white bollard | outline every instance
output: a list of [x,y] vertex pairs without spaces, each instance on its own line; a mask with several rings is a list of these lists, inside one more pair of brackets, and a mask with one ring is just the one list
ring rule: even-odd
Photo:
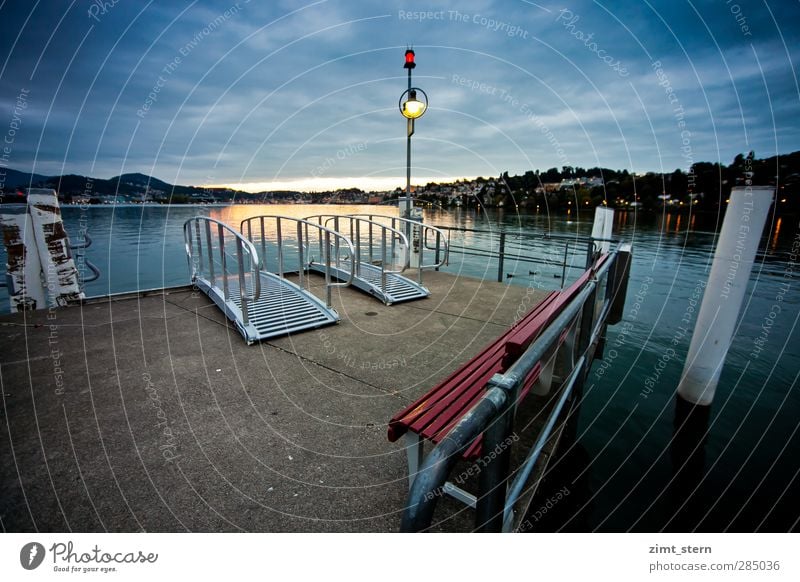
[[733,187],[715,253],[711,269],[678,389],[678,395],[689,403],[707,406],[712,403],[724,361],[730,345],[763,229],[773,200],[774,187]]
[[[614,210],[606,207],[598,206],[595,211],[594,221],[591,236],[596,239],[610,239],[612,235],[613,227]],[[602,253],[607,253],[610,249],[610,242],[600,242],[597,249]]]

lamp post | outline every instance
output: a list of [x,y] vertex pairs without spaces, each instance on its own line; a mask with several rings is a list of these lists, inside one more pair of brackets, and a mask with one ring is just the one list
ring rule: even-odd
[[[407,120],[407,134],[406,195],[400,202],[400,213],[402,218],[421,220],[421,216],[414,216],[413,211],[413,201],[411,193],[411,140],[415,127],[415,120],[421,117],[427,109],[429,99],[423,90],[412,86],[412,71],[415,67],[415,53],[411,48],[405,51],[405,61],[404,66],[408,71],[408,88],[401,96],[398,104],[401,113]],[[419,252],[419,245],[418,234],[414,237],[408,222],[405,229],[408,239],[413,246],[411,258],[412,267],[418,266]],[[424,100],[419,99],[420,94]],[[413,263],[415,257],[417,264]]]

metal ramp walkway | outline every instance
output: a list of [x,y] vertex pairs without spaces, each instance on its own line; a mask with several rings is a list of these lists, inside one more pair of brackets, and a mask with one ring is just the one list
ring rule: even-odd
[[[354,272],[347,265],[333,264],[332,275],[339,280],[346,280],[352,277],[352,285],[372,295],[387,305],[428,297],[431,293],[422,284],[421,276],[424,269],[439,267],[442,263],[425,265],[417,271],[419,281],[414,281],[400,274],[409,266],[409,238],[399,227],[399,222],[405,220],[395,217],[377,217],[361,215],[313,215],[305,219],[347,235],[354,246],[355,255]],[[311,261],[308,266],[309,269],[321,272],[328,266]],[[419,228],[438,229],[413,222]],[[379,222],[373,218],[385,219]]]
[[[399,274],[385,271],[378,265],[374,265],[369,263],[357,262],[352,285],[376,297],[387,305],[400,302],[424,298],[430,295],[429,290],[421,285]],[[345,280],[350,277],[350,273],[347,269],[333,268],[333,276],[338,279]],[[310,263],[309,269],[322,272],[326,266],[315,263]]]
[[184,235],[192,282],[200,290],[207,294],[234,324],[249,344],[266,339],[316,328],[338,322],[340,317],[330,305],[330,288],[327,304],[301,286],[289,281],[281,275],[263,270],[261,260],[254,244],[220,221],[205,217],[194,217],[184,223]]

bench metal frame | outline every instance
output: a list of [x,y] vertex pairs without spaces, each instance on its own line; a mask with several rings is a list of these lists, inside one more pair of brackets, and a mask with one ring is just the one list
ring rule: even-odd
[[[430,526],[438,498],[443,492],[456,497],[476,508],[475,530],[485,532],[511,531],[516,518],[515,506],[520,499],[543,449],[567,404],[573,407],[580,401],[585,379],[606,325],[606,321],[620,287],[619,278],[614,275],[620,248],[618,243],[609,254],[597,261],[595,253],[591,252],[587,279],[579,292],[505,373],[495,375],[490,381],[484,394],[421,462],[421,446],[409,446],[409,466],[418,468],[412,481],[401,523],[401,532],[423,531]],[[482,434],[484,450],[493,450],[513,434],[514,419],[524,381],[535,367],[553,357],[553,349],[561,344],[570,348],[565,367],[564,377],[558,398],[535,442],[510,483],[510,447],[501,447],[501,452],[483,467],[478,476],[479,493],[477,497],[464,492],[455,492],[447,477],[462,454]],[[602,307],[598,310],[597,300],[602,293]],[[409,438],[409,445],[417,445],[413,438]],[[602,287],[602,278],[606,278],[606,288]]]

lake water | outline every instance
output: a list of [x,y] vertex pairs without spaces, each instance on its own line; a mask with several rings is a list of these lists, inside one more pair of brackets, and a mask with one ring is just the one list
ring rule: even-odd
[[[604,362],[596,362],[586,385],[575,442],[569,444],[551,464],[542,492],[569,490],[532,528],[536,530],[654,531],[663,529],[680,530],[784,531],[797,528],[800,460],[800,392],[796,386],[800,367],[800,335],[796,326],[800,312],[800,282],[793,274],[792,249],[800,236],[797,217],[771,218],[763,236],[757,262],[712,409],[704,470],[678,488],[670,448],[673,431],[674,394],[691,337],[681,333],[681,318],[692,315],[690,307],[709,271],[717,227],[716,217],[708,218],[623,212],[615,218],[615,236],[633,243],[634,257],[623,323],[609,329]],[[86,226],[95,242],[85,255],[103,271],[99,279],[84,286],[88,296],[188,284],[188,268],[183,246],[182,222],[198,214],[212,216],[237,227],[242,219],[263,213],[300,217],[317,213],[395,213],[393,207],[288,205],[211,207],[134,205],[113,207],[62,208],[67,232],[76,233]],[[506,259],[502,275],[506,283],[559,288],[563,246],[547,249],[516,234],[548,232],[563,235],[588,235],[591,229],[591,211],[566,216],[458,209],[450,211],[426,211],[425,222],[437,225],[515,233],[506,241],[512,251],[532,254],[542,259],[537,264]],[[450,270],[492,279],[497,276],[497,260],[452,252]],[[480,249],[493,244],[490,235],[455,234],[454,245]],[[580,274],[581,253],[574,249],[566,278]],[[754,342],[766,324],[769,330],[765,348],[754,356]]]

